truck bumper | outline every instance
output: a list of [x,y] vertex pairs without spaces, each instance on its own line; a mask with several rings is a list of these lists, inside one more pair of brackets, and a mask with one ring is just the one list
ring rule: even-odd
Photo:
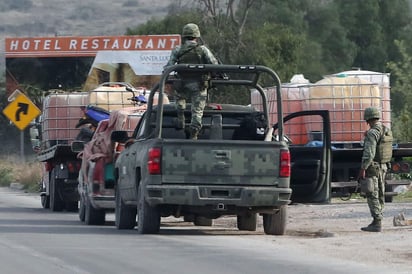
[[292,191],[290,188],[262,187],[221,186],[209,186],[155,185],[147,185],[146,190],[146,201],[151,205],[157,205],[164,204],[177,205],[200,206],[220,205],[242,207],[276,207],[289,204]]
[[114,209],[115,207],[115,200],[114,196],[104,195],[93,195],[90,197],[91,201],[91,202],[94,208],[99,209]]

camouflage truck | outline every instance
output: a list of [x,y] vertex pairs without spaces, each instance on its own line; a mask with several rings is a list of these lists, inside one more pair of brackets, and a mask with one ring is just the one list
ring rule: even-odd
[[[328,184],[330,172],[330,144],[327,112],[311,112],[325,118],[325,147],[308,147],[300,151],[293,151],[298,157],[294,160],[283,137],[283,118],[280,104],[276,123],[272,128],[262,84],[265,81],[270,81],[280,88],[280,81],[275,72],[264,66],[212,65],[177,65],[166,68],[158,86],[153,89],[149,96],[148,108],[137,126],[132,139],[127,140],[127,132],[118,131],[112,132],[112,141],[126,142],[126,146],[115,161],[115,224],[118,229],[133,229],[137,223],[137,231],[141,234],[160,233],[161,218],[169,216],[180,217],[197,225],[212,225],[214,219],[227,215],[236,215],[238,230],[256,231],[258,213],[263,216],[263,226],[266,234],[281,235],[285,233],[287,217],[287,206],[291,201],[291,171],[297,173],[296,180],[313,180],[311,188],[298,190],[297,200],[301,198],[307,201],[328,202],[330,198],[330,188]],[[187,139],[191,113],[189,104],[185,112],[186,130],[176,126],[177,113],[175,104],[163,104],[153,105],[153,94],[158,88],[160,99],[164,94],[165,85],[171,74],[183,72],[218,75],[224,73],[225,77],[212,77],[208,82],[209,92],[223,93],[229,87],[249,92],[253,89],[261,93],[263,103],[263,111],[258,111],[250,106],[210,103],[206,106],[203,117],[203,126],[197,140]],[[278,101],[283,100],[278,92]],[[297,164],[301,160],[307,165]],[[310,115],[308,111],[301,115]]]

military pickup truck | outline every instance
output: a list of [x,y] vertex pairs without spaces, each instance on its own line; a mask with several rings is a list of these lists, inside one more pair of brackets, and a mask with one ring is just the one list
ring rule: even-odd
[[[112,141],[126,142],[126,146],[115,162],[115,224],[118,229],[131,229],[135,227],[137,218],[137,231],[141,234],[159,233],[162,217],[172,216],[181,217],[198,225],[211,225],[213,219],[226,215],[236,215],[238,230],[256,231],[257,214],[263,215],[263,226],[265,234],[280,235],[285,234],[287,219],[287,206],[291,201],[292,190],[291,181],[296,188],[295,201],[318,202],[330,202],[330,131],[327,111],[305,112],[301,115],[317,115],[323,117],[324,147],[293,147],[294,154],[291,155],[283,130],[282,104],[278,104],[279,109],[274,126],[268,113],[266,97],[261,84],[268,81],[278,87],[278,99],[281,103],[280,81],[276,73],[267,67],[259,66],[219,65],[175,65],[165,69],[158,86],[153,89],[149,96],[148,108],[138,124],[131,140],[127,140],[126,132],[118,131],[112,132]],[[257,111],[251,106],[209,103],[204,110],[203,127],[197,140],[188,139],[187,129],[190,122],[190,104],[185,113],[186,130],[176,128],[176,109],[174,104],[163,104],[161,97],[165,95],[165,85],[172,74],[182,72],[216,75],[224,73],[227,77],[209,80],[208,86],[215,93],[225,92],[228,87],[244,92],[256,90],[262,95],[263,111]],[[153,106],[153,93],[159,90],[159,105]],[[296,114],[285,118],[285,122],[300,115]],[[296,178],[291,177],[291,171],[297,174]]]

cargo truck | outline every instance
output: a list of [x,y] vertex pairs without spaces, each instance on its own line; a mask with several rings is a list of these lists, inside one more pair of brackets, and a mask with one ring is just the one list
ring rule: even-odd
[[[357,69],[326,76],[321,80],[315,83],[310,83],[301,75],[296,75],[292,78],[291,83],[283,83],[282,88],[283,99],[282,104],[285,115],[298,111],[311,110],[328,110],[330,114],[331,124],[332,158],[332,172],[331,183],[333,195],[344,198],[349,198],[351,194],[359,192],[357,178],[359,171],[363,148],[364,133],[368,128],[363,118],[364,108],[371,106],[379,107],[382,115],[381,120],[386,126],[391,127],[390,84],[390,74],[368,71]],[[410,174],[410,165],[407,158],[412,156],[412,148],[407,144],[395,143],[393,147],[393,157],[386,180],[386,186],[385,201],[390,202],[397,193],[393,191],[396,186],[409,185],[411,181],[403,178],[402,174]],[[315,146],[321,144],[323,140],[323,133],[313,118],[302,118],[285,128],[285,133],[290,140],[291,146],[298,145]],[[265,90],[268,99],[270,115],[275,116],[277,112],[276,92],[274,88],[269,88]],[[262,109],[260,95],[255,91],[251,96],[251,104],[258,109]]]
[[85,110],[87,106],[94,106],[102,109],[108,112],[118,109],[131,107],[135,105],[133,98],[135,94],[138,95],[145,92],[144,88],[140,88],[136,89],[127,83],[119,82],[107,82],[100,85],[93,90],[86,92],[75,92],[53,91],[43,99],[42,114],[38,123],[31,128],[31,132],[33,143],[38,160],[44,163],[41,184],[41,203],[44,208],[49,208],[53,211],[61,211],[65,209],[69,211],[77,211],[79,198],[78,187],[78,182],[79,172],[81,168],[82,159],[77,157],[78,151],[73,151],[71,145],[81,134],[81,129],[86,129],[78,125],[90,126],[84,122]]
[[44,208],[49,208],[53,211],[61,211],[65,209],[69,211],[76,211],[78,208],[78,194],[76,190],[78,173],[80,169],[81,162],[77,157],[76,153],[71,150],[71,144],[80,132],[76,125],[83,114],[81,108],[88,104],[88,92],[82,92],[70,93],[64,92],[57,92],[51,94],[44,98],[41,118],[39,122],[40,129],[33,127],[31,130],[32,140],[40,140],[36,147],[37,157],[39,161],[43,163],[43,172],[41,184],[41,203]]

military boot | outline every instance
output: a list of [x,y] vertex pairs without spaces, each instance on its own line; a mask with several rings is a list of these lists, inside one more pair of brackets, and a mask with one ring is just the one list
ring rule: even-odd
[[374,219],[371,224],[370,224],[366,227],[362,227],[361,229],[362,231],[375,232],[381,232],[382,230],[382,224],[380,219],[378,219],[374,218]]
[[183,129],[185,126],[185,117],[183,112],[178,111],[177,116],[176,123],[175,127],[177,128],[175,129]]
[[191,128],[190,131],[190,139],[197,140],[198,138],[199,130],[195,128]]

